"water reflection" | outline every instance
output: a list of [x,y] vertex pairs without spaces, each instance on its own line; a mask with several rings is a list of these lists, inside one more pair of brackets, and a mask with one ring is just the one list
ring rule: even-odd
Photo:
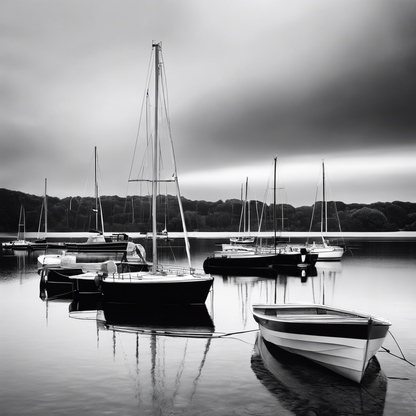
[[190,406],[196,392],[209,352],[214,331],[214,324],[205,305],[144,306],[128,304],[108,304],[96,296],[79,296],[69,305],[70,317],[80,319],[94,319],[94,313],[97,321],[97,346],[105,345],[110,333],[112,352],[114,362],[122,360],[128,370],[128,374],[134,386],[134,393],[138,406],[138,411],[148,412],[149,408],[154,410],[150,414],[167,415],[177,411],[181,413]]
[[[238,309],[244,329],[250,321],[251,311],[251,304],[256,303],[319,303],[331,305],[336,285],[337,279],[341,275],[342,269],[340,262],[334,262],[332,263],[326,263],[321,267],[314,267],[306,269],[300,269],[296,267],[275,269],[273,277],[243,276],[217,276],[215,285],[218,287],[220,282],[224,287],[217,290],[222,294],[225,290],[229,292],[229,296],[237,297]],[[226,301],[230,302],[233,300],[228,297]]]
[[62,283],[54,282],[46,282],[41,276],[39,286],[39,296],[42,301],[69,301],[73,300],[76,295],[72,282],[60,282]]
[[104,302],[98,318],[102,323],[102,328],[119,331],[141,333],[158,333],[166,335],[181,336],[189,336],[208,335],[214,333],[214,324],[208,312],[206,305],[148,305],[144,306],[131,304],[109,303]]
[[291,354],[267,342],[259,335],[256,341],[254,352],[251,359],[251,368],[261,382],[279,401],[285,407],[296,415],[326,415],[330,416],[343,414],[354,415],[383,415],[387,386],[387,378],[375,357],[371,360],[361,384],[354,383],[349,380],[334,373],[329,370],[302,357]]

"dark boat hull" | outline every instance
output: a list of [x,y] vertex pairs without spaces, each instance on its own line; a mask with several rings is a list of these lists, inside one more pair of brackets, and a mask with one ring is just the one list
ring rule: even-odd
[[203,279],[196,279],[190,282],[177,282],[173,281],[168,283],[153,282],[139,283],[141,282],[130,283],[126,283],[103,279],[100,283],[100,288],[105,297],[105,301],[109,303],[153,304],[172,304],[177,305],[204,304],[212,285],[213,280]]
[[46,250],[48,245],[48,244],[46,239],[38,239],[31,243],[30,249],[33,251],[40,250]]
[[71,276],[82,276],[84,273],[83,269],[78,267],[71,268],[52,267],[46,268],[41,271],[41,277],[46,283],[50,290],[54,285],[57,288],[65,289],[65,291],[71,291],[77,293],[99,293],[98,287],[94,279],[77,279],[69,277]]
[[128,241],[118,241],[116,242],[111,242],[89,243],[65,243],[65,246],[68,252],[125,252],[127,249]]
[[111,303],[104,302],[103,307],[104,317],[107,325],[115,326],[119,328],[130,329],[168,330],[171,331],[182,330],[212,332],[214,329],[214,324],[205,304],[195,305],[146,305]]
[[274,255],[256,255],[238,256],[234,257],[230,256],[215,256],[209,257],[204,261],[203,266],[205,273],[218,274],[238,274],[245,273],[252,271],[257,273],[266,271],[273,267],[305,267],[312,266],[317,262],[318,255],[308,253],[305,255],[298,253],[281,253]]

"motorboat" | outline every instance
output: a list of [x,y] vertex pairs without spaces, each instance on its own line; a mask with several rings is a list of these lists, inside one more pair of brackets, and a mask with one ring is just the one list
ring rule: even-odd
[[86,242],[66,242],[65,245],[67,251],[74,252],[122,252],[126,251],[129,240],[129,236],[124,233],[115,233],[109,236],[105,236],[103,232],[96,230],[91,230]]
[[215,252],[204,261],[203,266],[205,272],[213,274],[226,274],[230,275],[266,269],[277,266],[293,266],[301,268],[312,266],[317,262],[318,255],[309,253],[304,247],[301,251],[286,250],[285,248],[261,247],[249,248],[251,247],[237,247],[234,249],[228,249]]

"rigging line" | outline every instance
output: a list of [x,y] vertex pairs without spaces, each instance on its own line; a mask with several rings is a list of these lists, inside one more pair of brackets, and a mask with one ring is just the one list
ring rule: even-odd
[[[313,212],[315,211],[315,207],[318,201],[318,198],[319,188],[322,181],[323,172],[322,169],[322,165],[318,173],[318,178],[316,182],[317,184],[316,186],[315,199],[313,207]],[[313,219],[314,217],[312,216],[309,232],[310,231],[312,230]],[[323,184],[322,185],[323,187]]]
[[40,238],[40,232],[42,220],[43,209],[44,205],[44,201],[43,200],[41,207],[40,216],[38,230],[38,238]]
[[241,183],[241,199],[240,197],[241,203],[241,210],[239,223],[239,227],[238,231],[241,232],[242,219],[244,215],[244,210],[243,193],[243,186]]
[[[174,173],[172,175],[176,183],[176,190],[179,207],[182,222],[185,245],[189,267],[192,267],[191,263],[190,246],[185,219],[184,212],[182,204],[179,183],[177,172],[176,158],[174,150],[172,135],[170,120],[166,103],[166,99],[164,105],[167,127],[167,131],[170,142],[171,157],[172,159]],[[165,97],[164,87],[162,83],[162,96]]]
[[198,373],[193,383],[194,387],[190,397],[190,402],[192,401],[193,397],[196,392],[198,381],[200,377],[202,374],[202,370],[205,364],[208,353],[210,348],[211,340],[212,339],[207,339],[207,341],[203,355],[203,358],[200,364],[198,371]]
[[265,215],[266,209],[267,200],[268,190],[268,183],[265,191],[263,199],[263,204],[261,212],[260,220],[259,222],[258,231],[260,232],[262,227],[263,217]]
[[[122,357],[123,355],[124,362],[128,372],[128,376],[135,382],[136,382],[136,380],[133,374],[134,374],[129,363],[128,358],[123,345],[122,339],[119,333],[116,333],[116,337],[118,338],[119,344],[122,351]],[[114,343],[113,348],[115,348],[115,340],[114,338]],[[114,353],[115,355],[115,351],[114,349]]]
[[136,153],[139,136],[142,118],[143,112],[143,108],[145,107],[146,99],[148,92],[148,87],[150,83],[151,73],[153,54],[153,47],[152,50],[150,57],[145,84],[145,93],[143,97],[140,113],[139,122],[137,130],[135,143],[132,157],[132,161],[129,174],[129,180],[131,177],[131,175],[134,164],[135,155]]
[[[151,157],[149,149],[152,149],[152,133],[149,127],[151,124],[150,106],[149,89],[147,89],[146,94],[146,136],[145,134],[146,140],[146,146],[145,144],[144,149],[143,155],[137,175],[137,179],[144,178],[145,174],[148,170],[149,164],[148,162]],[[140,183],[139,190],[140,195],[144,194],[142,188],[143,183]],[[148,195],[152,194],[149,188],[149,184],[147,184],[147,189]],[[129,182],[134,181],[130,174]]]
[[180,363],[179,364],[176,375],[174,384],[175,388],[172,394],[171,401],[172,404],[174,404],[176,396],[178,395],[180,386],[180,380],[182,376],[183,372],[185,368],[185,361],[188,347],[188,343],[189,339],[186,340],[186,341],[182,359]]
[[92,170],[93,164],[95,157],[95,153],[93,152],[90,160],[90,164],[87,177],[86,180],[86,184],[85,182],[83,197],[81,198],[85,198],[86,196],[86,192],[87,186],[89,181],[90,173]]
[[[309,233],[311,233],[313,224],[314,214],[316,206],[318,195],[319,186],[317,186],[316,189],[315,198],[315,202],[313,206],[311,220],[309,229]],[[307,244],[309,241],[309,234],[307,238]]]
[[165,68],[164,59],[162,50],[160,51],[161,61],[160,59],[161,66],[161,70],[162,86],[162,90],[166,89],[165,93],[166,95],[165,105],[167,110],[169,109],[169,100],[168,93],[167,80]]
[[[329,179],[328,175],[326,175],[326,183],[328,184],[329,192],[328,194],[332,196],[333,201],[331,202],[334,204],[335,214],[336,219],[338,224],[338,226],[340,233],[342,233],[341,224],[337,208],[337,204],[335,198],[333,198],[333,193],[330,180]],[[345,241],[343,236],[341,236],[343,242],[345,245]]]
[[271,165],[267,181],[266,185],[266,189],[264,194],[263,207],[260,222],[259,227],[259,231],[261,231],[262,224],[263,220],[263,215],[266,215],[266,209],[267,201],[270,189],[271,189],[271,185],[270,183],[272,176],[273,178],[274,166],[274,160]]
[[100,215],[101,225],[101,230],[104,235],[105,230],[104,229],[104,222],[102,206],[101,198],[100,193],[98,191],[100,188],[100,184],[102,187],[103,183],[103,182],[101,170],[99,162],[98,153],[98,148],[97,151],[97,155],[96,153],[97,161],[97,168],[98,172],[97,183],[98,188],[97,189],[98,196],[99,206]]

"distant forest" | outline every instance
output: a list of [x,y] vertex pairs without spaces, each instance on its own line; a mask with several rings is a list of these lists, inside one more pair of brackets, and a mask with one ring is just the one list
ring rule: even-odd
[[[416,231],[416,203],[395,201],[391,202],[376,202],[371,204],[347,203],[331,201],[327,203],[328,231],[362,232],[369,231]],[[214,202],[181,198],[188,231],[236,231],[245,229],[242,219],[242,202],[236,199],[222,200]],[[130,196],[126,198],[115,196],[101,196],[101,202],[105,232],[146,232],[151,230],[151,202],[149,196]],[[88,231],[96,228],[95,217],[95,198],[67,197],[63,199],[47,196],[47,218],[48,232],[59,232]],[[43,197],[0,188],[0,232],[18,232],[20,206],[24,205],[26,232],[44,232]],[[319,231],[321,227],[321,201],[314,205],[297,207],[286,204],[276,205],[276,230],[293,231]],[[158,196],[158,208],[157,217],[158,231],[165,229],[172,232],[182,230],[179,207],[176,196]],[[250,201],[250,231],[258,231],[261,219],[261,231],[273,231],[273,204],[266,205],[259,201]],[[101,221],[98,228],[101,229]]]

